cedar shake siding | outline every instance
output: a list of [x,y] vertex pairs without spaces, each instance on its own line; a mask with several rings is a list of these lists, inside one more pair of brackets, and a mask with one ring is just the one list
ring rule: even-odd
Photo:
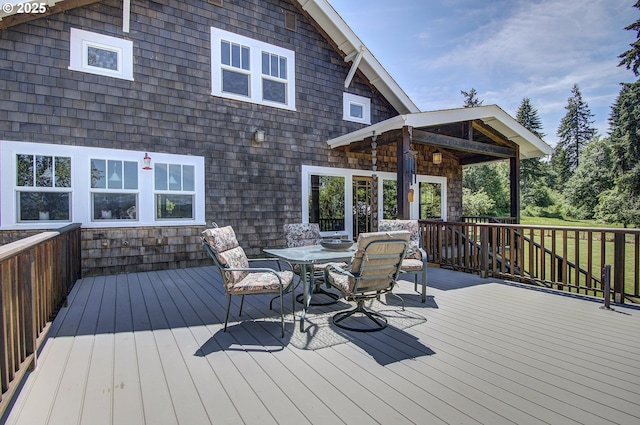
[[[343,120],[342,104],[345,91],[371,100],[371,123],[378,122],[399,114],[358,72],[346,91],[343,84],[351,66],[302,12],[287,0],[223,0],[221,8],[208,1],[193,0],[165,2],[131,0],[130,33],[122,32],[122,1],[108,0],[45,17],[0,31],[0,140],[60,145],[62,155],[66,146],[119,149],[144,152],[204,157],[205,217],[207,227],[213,220],[220,225],[232,225],[248,256],[259,256],[263,247],[283,245],[282,225],[301,221],[301,165],[371,169],[369,153],[352,153],[344,148],[331,150],[325,141],[365,126]],[[212,96],[211,31],[213,27],[295,52],[295,111]],[[209,263],[198,237],[205,225],[189,226],[146,226],[115,228],[83,228],[83,275],[96,275],[195,266]],[[70,70],[70,33],[71,27],[133,42],[133,81]],[[462,208],[454,202],[461,194],[461,170],[455,163],[447,170],[450,214]],[[395,155],[389,155],[389,161],[379,163],[379,170],[395,171]],[[285,16],[292,12],[296,17],[295,32],[285,27]],[[259,145],[252,140],[257,129],[265,132],[265,141]],[[140,174],[140,179],[151,178],[151,174]]]

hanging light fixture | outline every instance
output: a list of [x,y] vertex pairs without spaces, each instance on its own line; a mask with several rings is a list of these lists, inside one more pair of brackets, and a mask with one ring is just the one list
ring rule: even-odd
[[438,165],[442,163],[442,154],[439,150],[435,150],[432,157],[433,164]]
[[150,166],[151,162],[151,158],[146,152],[145,155],[143,159],[144,163],[143,170],[152,170],[152,167]]

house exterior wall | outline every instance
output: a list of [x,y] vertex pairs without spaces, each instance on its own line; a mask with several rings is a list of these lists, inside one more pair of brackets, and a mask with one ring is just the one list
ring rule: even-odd
[[[249,256],[260,256],[262,247],[283,245],[282,224],[301,221],[301,165],[352,168],[367,165],[365,159],[327,148],[326,140],[360,128],[364,125],[342,120],[343,83],[350,67],[294,5],[285,0],[225,0],[221,8],[207,1],[190,0],[177,2],[132,1],[130,33],[122,32],[122,1],[109,0],[21,24],[0,32],[0,140],[54,144],[64,146],[85,146],[205,156],[205,224],[233,225],[239,240]],[[211,96],[211,26],[295,51],[296,69],[296,111],[291,111]],[[106,274],[209,264],[198,237],[204,226],[169,226],[165,227],[83,228],[83,275]],[[133,41],[134,82],[69,70],[69,28],[76,28]],[[371,119],[373,123],[398,115],[395,109],[357,73],[347,92],[371,99]],[[285,30],[285,11],[297,14],[297,31]],[[267,139],[259,145],[252,141],[256,129],[264,130]],[[459,168],[448,172],[453,178],[461,181]],[[450,208],[457,208],[450,193]]]

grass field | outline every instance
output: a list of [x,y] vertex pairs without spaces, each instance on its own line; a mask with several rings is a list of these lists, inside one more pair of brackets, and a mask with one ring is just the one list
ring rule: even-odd
[[[607,232],[567,232],[566,239],[561,231],[556,231],[555,237],[556,253],[564,257],[563,253],[566,252],[566,259],[580,268],[586,270],[590,268],[593,275],[600,278],[603,266],[609,263],[613,268],[614,260],[614,238],[613,233]],[[638,277],[640,262],[637,236],[627,234],[625,240],[625,292],[638,295]],[[534,225],[547,226],[613,229],[623,227],[609,225],[607,226],[592,220],[565,220],[552,218],[534,217],[521,217],[521,225]],[[551,249],[553,242],[553,233],[545,230],[544,243],[546,249]],[[547,279],[550,278],[550,256],[545,263]],[[535,232],[535,239],[539,244],[540,238],[539,232]],[[592,241],[589,250],[589,239]],[[563,245],[566,240],[566,249]],[[526,250],[524,255],[528,257]]]

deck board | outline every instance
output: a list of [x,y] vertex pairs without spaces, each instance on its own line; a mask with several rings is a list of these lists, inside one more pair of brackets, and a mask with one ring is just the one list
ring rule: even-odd
[[[640,418],[640,309],[614,305],[615,311],[604,310],[592,300],[441,269],[429,269],[428,303],[421,304],[411,282],[402,280],[396,292],[405,299],[406,311],[427,320],[404,329],[392,327],[372,334],[346,333],[348,340],[311,351],[292,344],[293,333],[299,332],[293,321],[290,296],[285,296],[286,336],[281,340],[277,299],[273,311],[268,309],[269,296],[246,296],[242,317],[238,315],[240,297],[233,297],[228,333],[222,332],[226,302],[219,276],[211,267],[82,278],[70,293],[68,306],[62,309],[40,354],[37,369],[30,373],[5,422],[12,425],[101,424],[344,424],[594,424],[636,425]],[[335,306],[313,307],[309,315],[335,311]],[[389,309],[400,308],[397,299],[387,298]]]

